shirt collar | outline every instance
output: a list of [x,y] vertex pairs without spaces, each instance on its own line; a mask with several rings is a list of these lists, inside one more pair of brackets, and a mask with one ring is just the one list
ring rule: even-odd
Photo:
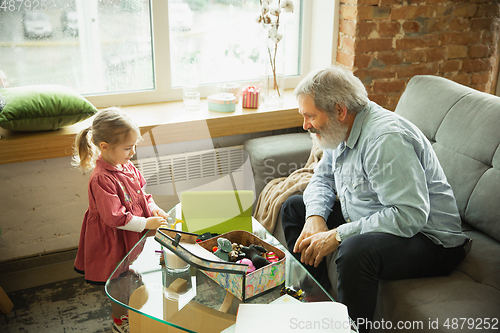
[[114,166],[107,162],[100,156],[99,156],[96,161],[96,167],[97,165],[100,167],[104,169],[109,171],[113,171],[117,172],[121,171]]
[[351,131],[347,140],[346,145],[348,148],[353,149],[357,142],[361,133],[362,128],[364,121],[367,116],[369,112],[369,104],[359,112],[356,116],[352,126]]

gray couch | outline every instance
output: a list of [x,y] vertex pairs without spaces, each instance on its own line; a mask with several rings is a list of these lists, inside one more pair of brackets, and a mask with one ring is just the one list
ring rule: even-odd
[[[392,324],[391,332],[409,332],[413,326],[415,332],[445,332],[500,331],[500,111],[500,98],[474,90],[440,77],[432,76],[417,76],[411,79],[394,112],[408,119],[418,126],[431,142],[454,191],[463,223],[463,230],[473,241],[472,250],[458,267],[448,277],[442,277],[388,281],[381,281],[374,325],[380,332]],[[290,135],[283,135],[249,140],[245,144],[255,175],[256,188],[259,193],[265,183],[274,177],[283,176],[287,164],[292,172],[295,166],[306,162],[312,144],[307,133]],[[329,260],[331,285],[336,285],[335,265],[332,256]],[[274,234],[284,243],[279,220]],[[396,329],[398,324],[406,327]]]

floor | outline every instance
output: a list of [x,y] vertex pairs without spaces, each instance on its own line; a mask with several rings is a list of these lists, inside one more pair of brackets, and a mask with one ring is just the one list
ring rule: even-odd
[[6,315],[0,313],[0,332],[5,333],[21,332],[25,333],[84,332],[108,333],[112,331],[111,307],[109,299],[104,293],[104,287],[87,284],[82,276],[73,271],[73,262],[76,251],[67,252],[41,258],[24,259],[18,262],[0,265],[0,285],[5,291],[15,306],[10,313]]
[[93,332],[100,333],[112,331],[111,309],[109,301],[103,290],[103,286],[95,286],[85,283],[85,279],[81,277],[36,287],[15,291],[8,294],[15,307],[9,314],[0,316],[0,331],[4,333],[27,332],[53,333],[58,332]]
[[[0,314],[0,333],[26,332],[31,333],[79,332],[112,333],[111,307],[109,299],[104,293],[104,287],[87,284],[83,277],[73,272],[73,261],[67,262],[59,263],[3,274],[0,266],[0,286],[3,282],[9,288],[18,290],[6,291],[14,306],[13,310],[7,315]],[[197,297],[202,299],[203,304],[216,309],[220,306],[220,301],[224,299],[225,292],[213,287],[215,283],[202,274],[198,278],[207,279],[208,283],[201,283],[206,289],[200,290]],[[41,285],[36,285],[40,281],[47,281],[51,279],[65,279],[63,280]],[[35,283],[34,287],[19,289]],[[236,313],[236,308],[233,308],[231,313]]]

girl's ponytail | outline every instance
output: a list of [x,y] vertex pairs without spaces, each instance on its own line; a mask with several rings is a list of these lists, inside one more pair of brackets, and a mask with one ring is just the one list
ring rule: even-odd
[[101,142],[106,142],[112,147],[124,141],[131,132],[135,132],[138,138],[141,136],[139,127],[124,113],[119,109],[115,107],[100,110],[96,115],[92,123],[92,126],[83,130],[76,136],[73,156],[72,165],[85,172],[91,170],[95,167],[96,161],[100,153],[99,146]]
[[95,167],[95,162],[98,156],[97,149],[93,143],[91,138],[92,134],[92,127],[87,127],[89,128],[84,129],[78,133],[75,140],[73,157],[72,164],[74,167],[78,168],[84,172],[91,170]]

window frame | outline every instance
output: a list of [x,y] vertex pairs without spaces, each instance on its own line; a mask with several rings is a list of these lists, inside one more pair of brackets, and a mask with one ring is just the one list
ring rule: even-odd
[[[90,94],[84,96],[97,107],[137,105],[182,100],[182,88],[171,88],[170,65],[170,56],[168,10],[168,0],[151,0],[150,13],[152,21],[151,30],[153,46],[154,89],[137,91],[103,94]],[[338,24],[338,15],[333,15],[338,12],[339,0],[318,0],[312,1],[298,0],[301,6],[302,33],[300,42],[302,50],[301,54],[299,75],[285,78],[285,89],[293,89],[307,73],[313,69],[324,67],[334,63],[336,54],[333,50],[333,45],[337,46]],[[204,85],[200,87],[201,98],[216,92],[215,84],[211,85]],[[256,80],[244,84],[254,85],[260,83]],[[326,18],[331,17],[330,23]],[[313,50],[322,50],[314,53]],[[160,59],[169,59],[164,62]]]

